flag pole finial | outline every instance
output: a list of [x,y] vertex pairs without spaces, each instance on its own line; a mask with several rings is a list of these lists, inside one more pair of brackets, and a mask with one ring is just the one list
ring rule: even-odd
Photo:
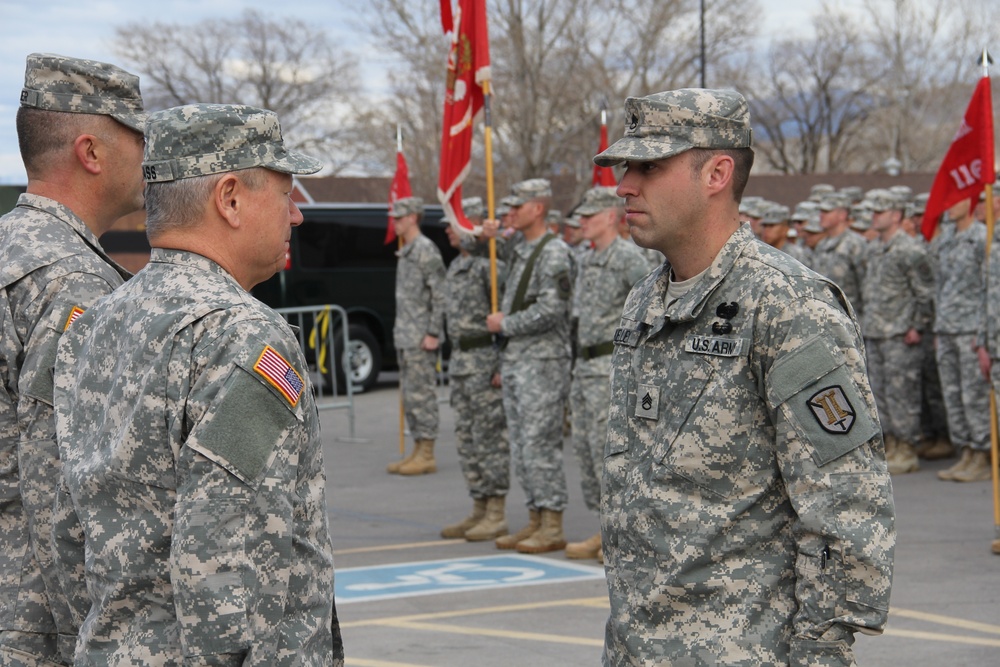
[[983,68],[983,77],[989,77],[989,67],[993,64],[993,60],[989,52],[987,47],[984,46],[982,53],[978,62]]

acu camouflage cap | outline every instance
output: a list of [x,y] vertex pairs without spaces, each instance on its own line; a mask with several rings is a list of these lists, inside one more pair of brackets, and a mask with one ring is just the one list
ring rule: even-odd
[[778,204],[774,204],[765,210],[760,224],[768,225],[785,223],[790,221],[791,213],[788,206]]
[[832,192],[822,196],[819,202],[819,210],[827,212],[842,208],[849,209],[852,203],[847,195],[841,192]]
[[54,54],[33,53],[27,56],[24,85],[20,97],[20,106],[52,111],[100,115],[106,115],[134,130],[142,133],[147,117],[144,112],[138,77],[113,65],[97,61],[73,58]]
[[640,98],[629,97],[625,103],[625,136],[594,158],[594,163],[604,167],[614,166],[624,161],[648,161],[668,158],[693,148],[725,149],[751,147],[750,115],[747,102],[741,94],[732,90],[718,90],[689,88],[663,92]]
[[534,199],[543,198],[552,196],[552,191],[550,181],[546,179],[538,178],[522,181],[514,184],[511,188],[511,195],[504,199],[510,207],[515,207],[520,206]]
[[412,214],[420,216],[424,211],[424,203],[422,198],[418,197],[406,197],[400,199],[393,203],[391,207],[390,216],[394,218],[400,218]]
[[575,210],[576,215],[585,217],[594,215],[608,209],[615,208],[623,206],[624,200],[616,195],[616,187],[606,186],[599,186],[589,189],[584,195],[583,201],[579,204]]
[[273,111],[242,105],[192,104],[168,109],[151,114],[146,126],[143,171],[145,180],[150,183],[163,182],[259,167],[290,174],[311,174],[321,169],[322,163],[314,158],[287,149],[284,144],[277,116]]
[[865,200],[868,204],[869,208],[874,212],[881,212],[889,210],[896,210],[903,211],[905,208],[905,202],[895,193],[886,189],[872,189],[866,195]]
[[481,197],[475,197],[463,198],[461,202],[463,213],[467,218],[480,220],[484,218],[486,213],[485,206]]

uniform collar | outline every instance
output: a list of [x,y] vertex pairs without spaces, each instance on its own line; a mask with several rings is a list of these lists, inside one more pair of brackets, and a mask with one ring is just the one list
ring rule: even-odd
[[83,220],[76,215],[70,208],[52,199],[37,194],[21,193],[17,201],[17,206],[36,209],[55,217],[69,226],[90,245],[104,254],[97,237],[90,229]]
[[150,264],[158,263],[184,267],[220,276],[236,285],[241,291],[245,291],[231,274],[220,265],[211,259],[190,251],[166,248],[151,248]]

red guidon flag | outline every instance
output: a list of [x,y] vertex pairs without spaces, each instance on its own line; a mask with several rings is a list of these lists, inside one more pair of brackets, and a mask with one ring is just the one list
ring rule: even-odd
[[396,236],[392,215],[394,203],[400,199],[412,196],[412,192],[408,175],[408,167],[403,153],[400,146],[398,147],[396,157],[396,170],[391,184],[389,196],[389,211],[390,215],[388,219],[387,230],[384,243],[388,244],[395,240]]
[[452,36],[448,62],[447,82],[444,107],[438,193],[446,217],[457,230],[468,233],[478,231],[463,213],[461,203],[461,185],[470,171],[471,149],[475,121],[482,113],[484,105],[483,84],[490,80],[490,63],[485,0],[458,0],[457,11],[452,21],[451,0],[441,0],[442,24],[446,33],[450,32]]
[[[602,167],[595,164],[593,169],[592,186],[617,186],[617,180],[611,167]],[[600,154],[608,148],[608,135],[606,113],[607,112],[602,109],[599,147],[596,154]]]
[[994,152],[994,134],[990,78],[985,76],[980,79],[964,116],[963,121],[936,175],[926,207],[922,224],[922,231],[927,240],[932,237],[941,214],[956,204],[967,199],[975,200],[983,190],[986,184],[992,184],[995,179]]

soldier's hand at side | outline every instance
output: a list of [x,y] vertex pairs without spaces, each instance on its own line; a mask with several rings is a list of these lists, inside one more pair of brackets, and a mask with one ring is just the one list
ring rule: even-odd
[[496,371],[491,378],[491,385],[495,388],[502,388],[502,382],[500,373]]
[[991,368],[992,362],[988,350],[984,347],[978,347],[976,351],[977,353],[980,371],[986,380],[990,381]]
[[501,327],[504,316],[504,312],[496,312],[487,316],[487,328],[492,333],[501,333]]
[[439,345],[438,338],[430,335],[425,335],[420,344],[420,348],[425,351],[434,351],[438,349]]
[[912,346],[920,344],[922,337],[919,331],[911,327],[906,333],[904,337],[904,343],[907,345]]

